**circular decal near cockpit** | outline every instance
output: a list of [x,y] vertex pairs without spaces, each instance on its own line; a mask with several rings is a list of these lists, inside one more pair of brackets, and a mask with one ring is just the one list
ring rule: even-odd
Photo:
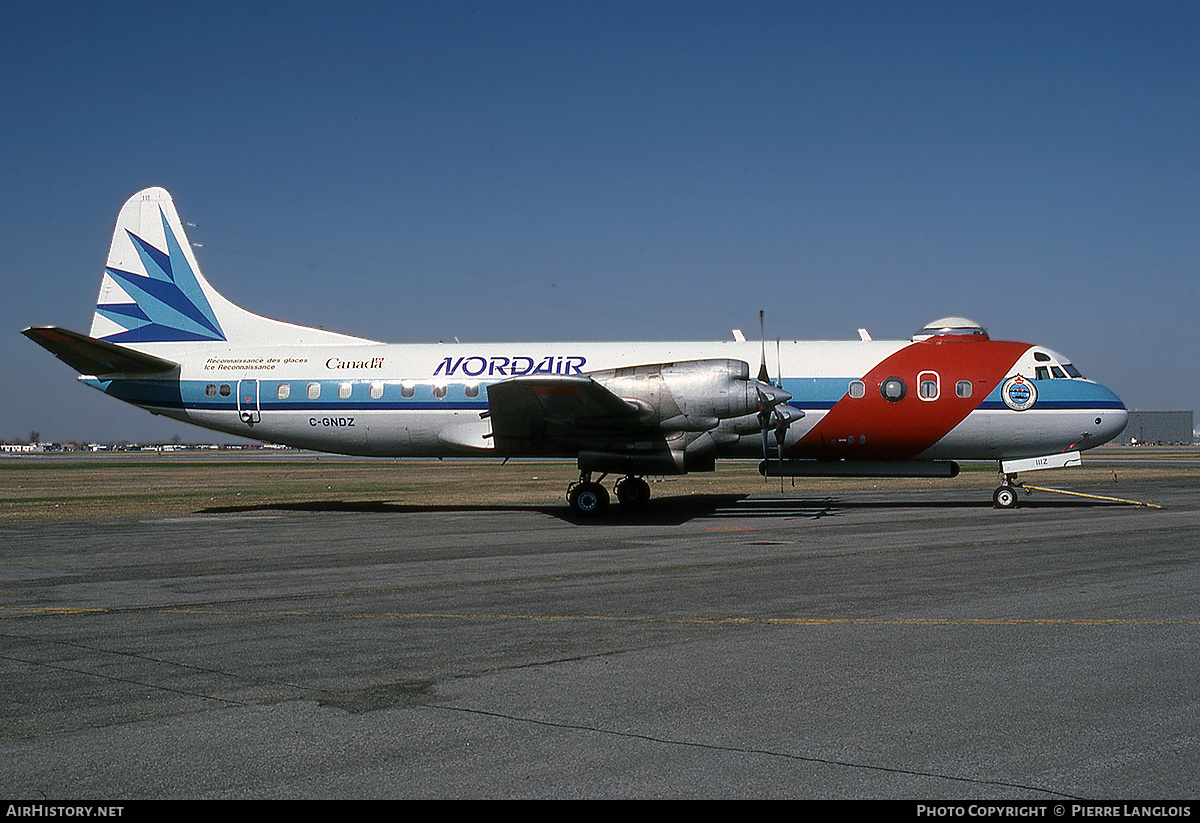
[[1032,381],[1028,380],[1020,375],[1016,375],[1006,380],[1001,389],[1001,395],[1004,402],[1009,408],[1018,411],[1024,411],[1030,408],[1035,404],[1037,397],[1037,391]]

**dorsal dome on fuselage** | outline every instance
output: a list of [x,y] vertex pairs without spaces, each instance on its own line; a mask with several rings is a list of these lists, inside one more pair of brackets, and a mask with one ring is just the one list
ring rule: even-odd
[[937,336],[948,335],[965,336],[983,340],[989,339],[986,330],[974,321],[960,317],[946,317],[934,321],[928,324],[912,338],[915,342]]

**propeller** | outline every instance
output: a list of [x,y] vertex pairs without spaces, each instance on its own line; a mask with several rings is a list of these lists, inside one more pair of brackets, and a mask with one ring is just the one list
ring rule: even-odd
[[790,423],[789,415],[785,414],[780,408],[792,395],[769,384],[757,383],[756,388],[758,400],[758,417],[763,443],[764,459],[768,458],[768,432],[773,428]]
[[[778,407],[773,410],[773,416],[776,420],[775,433],[779,465],[782,470],[784,444],[791,421],[791,417],[783,413],[785,408],[790,411],[791,406],[784,406],[784,410]],[[780,341],[777,337],[777,353],[778,387],[782,390],[782,371]],[[783,493],[783,474],[781,470],[780,475],[780,489]],[[802,411],[799,416],[804,416]]]
[[777,363],[780,373],[778,384],[774,384],[770,379],[765,356],[765,329],[764,312],[760,310],[761,361],[756,384],[759,411],[758,416],[763,446],[763,461],[770,460],[768,432],[774,429],[778,459],[782,464],[784,443],[791,423],[804,417],[804,412],[788,405],[792,395],[782,388],[782,369],[779,351],[779,343],[777,339]]

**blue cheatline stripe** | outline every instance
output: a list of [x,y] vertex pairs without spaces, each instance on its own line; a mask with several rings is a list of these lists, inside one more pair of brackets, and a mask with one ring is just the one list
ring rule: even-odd
[[[1069,401],[1064,400],[1052,401],[1046,401],[1039,397],[1036,403],[1026,411],[1049,410],[1059,411],[1063,410],[1114,409],[1126,409],[1124,405],[1120,400],[1115,401],[1092,399]],[[981,404],[977,409],[984,410],[1014,411],[1002,402],[988,400]]]
[[[360,379],[348,380],[285,380],[255,378],[259,385],[258,409],[265,412],[334,411],[487,411],[486,383],[479,384],[479,397],[467,397],[465,383],[446,384],[446,397],[434,397],[432,382]],[[163,408],[217,411],[238,409],[237,391],[239,378],[175,381],[153,380],[128,380],[107,382],[86,381],[107,393],[132,403]],[[1125,409],[1120,400],[1106,390],[1094,384],[1061,380],[1039,382],[1039,398],[1031,410],[1054,411]],[[843,398],[850,379],[822,379],[818,381],[793,381],[784,386],[793,393],[792,406],[814,412],[828,410]],[[989,411],[1011,411],[999,398],[998,392],[994,392],[977,407]],[[383,395],[378,398],[369,397],[370,385],[383,382]],[[307,398],[307,386],[317,383],[321,390],[318,399]],[[229,387],[227,396],[209,396],[206,389],[212,385],[218,392],[222,386]],[[346,382],[352,387],[349,398],[337,397],[338,387]],[[284,400],[277,397],[279,384],[290,386],[290,396]],[[411,383],[414,396],[406,397],[401,394],[401,383]],[[1075,383],[1075,386],[1047,386],[1046,383]]]

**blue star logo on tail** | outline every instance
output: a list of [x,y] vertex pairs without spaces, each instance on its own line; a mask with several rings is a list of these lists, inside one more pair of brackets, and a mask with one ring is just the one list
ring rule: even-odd
[[111,342],[223,341],[226,337],[183,252],[165,217],[160,211],[168,250],[160,250],[131,232],[126,232],[132,241],[147,274],[143,275],[109,267],[105,270],[135,302],[131,303],[112,303],[97,305],[96,312],[126,329],[103,338]]

